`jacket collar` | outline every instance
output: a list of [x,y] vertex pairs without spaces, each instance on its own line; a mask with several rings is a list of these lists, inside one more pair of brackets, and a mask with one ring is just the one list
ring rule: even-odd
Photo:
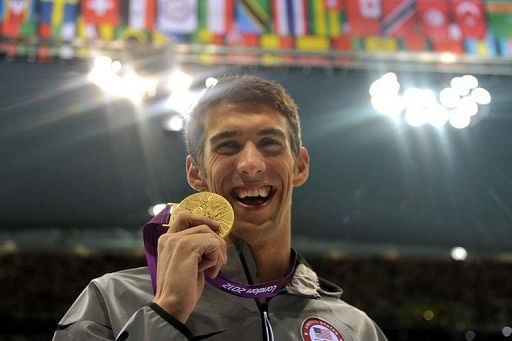
[[[329,296],[339,298],[343,290],[334,284],[319,278],[317,274],[307,262],[301,254],[297,253],[297,266],[292,280],[288,283],[283,291],[288,294],[317,299],[323,296]],[[247,244],[239,241],[236,244],[228,246],[228,262],[222,269],[222,273],[227,277],[235,281],[253,284],[260,283],[255,262],[250,249]]]

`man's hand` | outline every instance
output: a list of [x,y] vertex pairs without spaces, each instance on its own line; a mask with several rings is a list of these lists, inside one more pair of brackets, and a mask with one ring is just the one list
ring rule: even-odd
[[157,286],[154,302],[176,319],[185,323],[195,307],[203,291],[205,273],[212,278],[216,277],[227,260],[226,241],[214,232],[219,229],[219,224],[208,218],[184,212],[179,212],[169,228],[168,232],[160,237],[158,241]]

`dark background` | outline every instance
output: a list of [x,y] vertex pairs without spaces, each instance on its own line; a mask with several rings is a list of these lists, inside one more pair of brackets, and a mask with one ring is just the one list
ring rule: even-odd
[[[183,67],[195,77],[194,88],[201,88],[206,77],[250,73],[281,82],[297,101],[302,117],[303,139],[311,154],[311,177],[305,185],[294,192],[293,215],[294,245],[309,256],[321,274],[343,286],[346,300],[368,312],[392,339],[471,340],[471,331],[476,330],[476,339],[505,339],[500,328],[512,324],[511,301],[512,219],[512,147],[511,76],[476,75],[480,82],[494,96],[488,115],[466,129],[422,127],[414,128],[377,114],[370,105],[368,91],[370,84],[389,69],[351,70],[346,69],[207,67],[188,65]],[[148,207],[159,202],[175,202],[192,192],[185,181],[184,166],[185,153],[181,133],[165,132],[161,124],[170,113],[163,107],[164,95],[137,108],[126,100],[114,100],[86,80],[88,62],[55,62],[44,64],[14,61],[0,63],[0,266],[2,300],[0,338],[48,338],[56,322],[89,279],[104,272],[145,264],[141,251],[140,227],[149,219]],[[430,87],[437,92],[448,85],[454,74],[404,71],[396,73],[402,86]],[[467,262],[453,262],[449,256],[452,246],[464,246],[469,254]],[[430,309],[436,316],[427,321],[423,313]],[[153,68],[150,72],[165,73],[165,69]]]

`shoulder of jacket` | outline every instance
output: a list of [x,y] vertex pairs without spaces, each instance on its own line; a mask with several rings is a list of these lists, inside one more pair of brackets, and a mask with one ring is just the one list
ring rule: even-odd
[[137,267],[139,268],[134,268],[122,270],[105,274],[92,280],[91,280],[90,284],[94,285],[98,287],[103,288],[113,286],[120,287],[118,286],[125,287],[140,286],[142,283],[150,281],[149,273],[147,267]]

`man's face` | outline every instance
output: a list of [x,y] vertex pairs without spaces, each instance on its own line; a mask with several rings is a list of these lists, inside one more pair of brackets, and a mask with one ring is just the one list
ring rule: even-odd
[[292,188],[301,185],[307,179],[309,163],[307,151],[302,147],[299,157],[294,157],[290,148],[287,121],[279,112],[267,107],[241,107],[229,104],[221,104],[207,116],[205,124],[205,141],[202,165],[198,167],[198,182],[191,181],[191,171],[188,172],[189,180],[196,188],[217,193],[225,197],[232,204],[235,214],[234,235],[247,241],[272,235],[263,231],[285,232],[289,229]]

